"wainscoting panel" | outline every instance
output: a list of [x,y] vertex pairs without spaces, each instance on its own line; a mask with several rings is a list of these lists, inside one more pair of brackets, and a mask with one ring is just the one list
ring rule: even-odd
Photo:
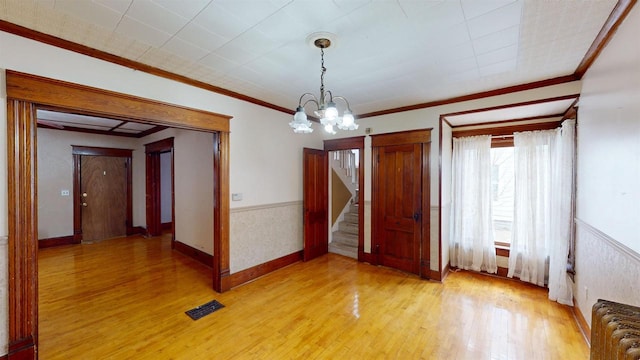
[[8,282],[8,276],[7,272],[8,266],[8,238],[5,236],[0,236],[0,270],[0,295],[0,324],[2,324],[0,327],[0,355],[7,354],[8,352],[8,346],[7,342],[8,336]]
[[303,206],[302,201],[290,202],[230,209],[230,270],[231,274],[235,273],[286,255],[294,253],[303,249]]
[[640,306],[640,261],[640,254],[633,251],[587,223],[576,218],[576,270],[574,294],[576,304],[591,327],[591,308],[598,299],[604,299],[636,306]]

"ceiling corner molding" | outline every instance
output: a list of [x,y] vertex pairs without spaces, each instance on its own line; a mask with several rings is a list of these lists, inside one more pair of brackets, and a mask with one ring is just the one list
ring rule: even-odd
[[451,104],[461,102],[502,95],[544,87],[567,83],[580,80],[575,74],[571,74],[554,78],[543,80],[512,86],[476,93],[456,97],[428,102],[379,111],[363,114],[358,116],[359,119],[370,117],[386,115],[402,112],[422,109],[432,107]]
[[618,2],[605,22],[602,28],[594,40],[581,62],[575,70],[574,75],[579,79],[581,79],[613,36],[620,25],[636,3],[638,0],[618,0]]
[[295,111],[242,94],[181,75],[118,56],[96,49],[44,33],[15,24],[4,20],[0,20],[0,30],[9,33],[67,50],[126,67],[189,85],[251,103],[285,113],[293,115]]

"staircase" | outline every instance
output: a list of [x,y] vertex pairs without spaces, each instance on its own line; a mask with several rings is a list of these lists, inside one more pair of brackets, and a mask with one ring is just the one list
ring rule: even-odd
[[359,222],[358,213],[358,205],[352,203],[350,206],[349,211],[344,214],[344,220],[339,223],[338,226],[339,230],[332,233],[332,241],[329,245],[329,252],[338,254],[356,259],[358,258],[358,226]]

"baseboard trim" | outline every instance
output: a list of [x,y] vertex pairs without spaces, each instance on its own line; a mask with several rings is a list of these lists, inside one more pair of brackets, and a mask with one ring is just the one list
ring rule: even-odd
[[585,340],[590,347],[591,345],[591,331],[587,322],[579,307],[578,308],[575,298],[573,301],[574,305],[572,308],[573,315],[580,329]]
[[213,255],[208,254],[200,250],[178,241],[173,241],[174,249],[175,250],[183,254],[192,258],[208,267],[213,268]]
[[30,335],[25,338],[15,341],[9,344],[8,353],[6,356],[6,359],[14,359],[18,360],[27,359],[37,359],[35,347],[35,343],[32,336]]
[[0,360],[8,360],[8,354],[6,354],[1,356],[0,355]]
[[359,251],[358,254],[358,261],[368,263],[372,265],[377,265],[377,263],[375,261],[375,255],[371,253],[367,253],[363,251]]
[[128,236],[133,235],[146,235],[147,231],[145,227],[137,226],[133,227],[131,227],[127,234]]
[[429,270],[429,278],[430,280],[441,281],[441,273],[437,270]]
[[38,247],[39,249],[59,246],[75,244],[80,244],[81,241],[76,240],[74,235],[69,235],[67,236],[55,237],[51,238],[47,238],[38,240]]
[[229,278],[231,288],[238,286],[258,278],[279,269],[297,262],[303,260],[303,251],[300,251],[263,263],[241,271],[231,274]]
[[447,263],[442,271],[441,276],[441,282],[445,280],[448,275],[450,271],[450,264],[448,261]]

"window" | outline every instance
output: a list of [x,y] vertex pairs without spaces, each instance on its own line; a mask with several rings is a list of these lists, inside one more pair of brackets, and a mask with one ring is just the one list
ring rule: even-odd
[[494,228],[494,240],[497,246],[509,246],[511,239],[511,233],[513,220],[514,204],[514,147],[493,147],[491,150],[492,172],[492,216]]

